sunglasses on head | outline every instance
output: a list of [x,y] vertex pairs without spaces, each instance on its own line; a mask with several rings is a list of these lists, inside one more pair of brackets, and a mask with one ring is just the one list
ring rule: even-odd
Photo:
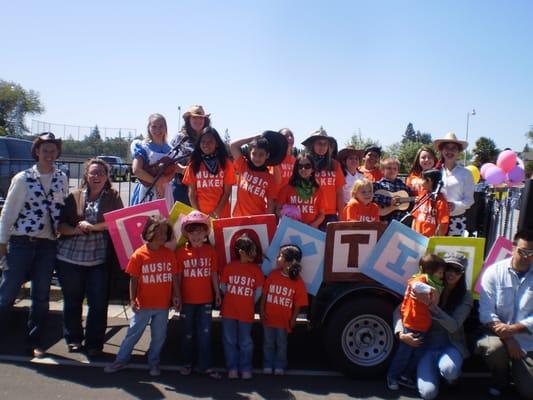
[[533,256],[533,249],[531,249],[517,248],[517,251],[520,256],[525,257],[529,257]]
[[306,164],[300,164],[298,165],[298,169],[311,169],[312,167],[313,166],[309,163],[304,163]]
[[47,140],[54,140],[56,139],[54,134],[50,132],[46,132],[39,135],[39,138],[46,141]]

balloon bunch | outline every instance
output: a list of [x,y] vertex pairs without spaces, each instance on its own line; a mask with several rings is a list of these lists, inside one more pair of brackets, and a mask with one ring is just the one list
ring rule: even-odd
[[524,181],[525,175],[523,162],[519,159],[514,151],[510,150],[503,150],[498,156],[496,164],[488,163],[483,164],[479,172],[481,177],[483,177],[488,184],[493,185],[500,185],[506,183],[509,187],[520,184]]

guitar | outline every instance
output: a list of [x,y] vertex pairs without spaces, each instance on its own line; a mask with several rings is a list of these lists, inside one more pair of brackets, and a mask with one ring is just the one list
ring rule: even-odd
[[389,214],[394,211],[404,211],[408,209],[410,205],[409,203],[416,200],[416,196],[410,196],[407,192],[402,190],[395,192],[390,192],[386,190],[380,189],[375,192],[375,194],[379,194],[387,197],[396,198],[399,203],[397,206],[392,205],[384,208],[380,207],[379,212],[379,216],[384,216]]

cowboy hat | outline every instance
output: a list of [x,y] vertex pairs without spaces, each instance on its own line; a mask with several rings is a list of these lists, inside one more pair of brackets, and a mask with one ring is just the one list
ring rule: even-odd
[[458,140],[455,133],[453,132],[449,132],[444,135],[444,138],[440,139],[436,139],[434,142],[434,145],[437,150],[440,150],[440,147],[445,143],[454,143],[458,145],[461,149],[461,151],[465,150],[468,146],[468,142],[460,140]]
[[327,132],[322,128],[324,127],[320,127],[318,130],[311,132],[309,137],[302,142],[300,143],[306,147],[312,147],[313,144],[315,140],[323,138],[328,140],[329,141],[331,145],[333,150],[336,151],[337,145],[336,139],[331,136],[328,136]]
[[344,164],[347,157],[351,155],[355,155],[359,160],[363,157],[365,151],[357,149],[353,146],[349,145],[344,148],[340,150],[337,156],[337,161],[342,164]]
[[204,117],[208,117],[212,114],[206,114],[204,108],[200,105],[191,105],[183,115],[183,118],[186,119],[190,118],[190,116]]
[[[260,136],[268,142],[269,146],[269,156],[265,163],[266,166],[274,166],[280,164],[285,158],[287,154],[288,148],[288,143],[286,137],[282,134],[278,132],[274,131],[264,131]],[[241,147],[241,153],[248,157],[250,149],[249,148],[249,144],[246,144]]]
[[38,161],[38,157],[36,152],[40,145],[44,143],[54,143],[58,150],[58,154],[57,158],[59,158],[61,154],[62,144],[62,139],[56,139],[55,135],[51,132],[43,132],[37,136],[37,138],[33,141],[31,149],[31,154],[34,159]]
[[189,213],[183,220],[181,226],[181,231],[182,235],[188,238],[187,226],[194,224],[201,224],[205,226],[208,236],[211,229],[211,223],[209,217],[201,212],[196,210]]

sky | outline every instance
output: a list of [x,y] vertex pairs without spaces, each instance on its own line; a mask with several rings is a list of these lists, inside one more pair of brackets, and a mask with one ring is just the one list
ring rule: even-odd
[[[343,146],[354,133],[377,140],[385,147],[400,140],[410,121],[418,131],[431,133],[435,140],[451,130],[464,140],[469,119],[468,141],[472,144],[481,136],[492,138],[498,147],[521,151],[526,143],[525,134],[533,123],[533,1],[356,1],[273,0],[175,1],[13,1],[1,0],[0,33],[3,38],[0,56],[0,79],[16,82],[39,93],[46,112],[29,118],[56,124],[137,129],[137,133],[145,133],[148,115],[157,111],[167,118],[170,137],[177,131],[179,117],[191,104],[202,104],[211,117],[213,126],[222,134],[227,128],[232,139],[255,135],[265,130],[292,129],[299,143],[321,126]],[[466,117],[474,108],[477,114]]]

